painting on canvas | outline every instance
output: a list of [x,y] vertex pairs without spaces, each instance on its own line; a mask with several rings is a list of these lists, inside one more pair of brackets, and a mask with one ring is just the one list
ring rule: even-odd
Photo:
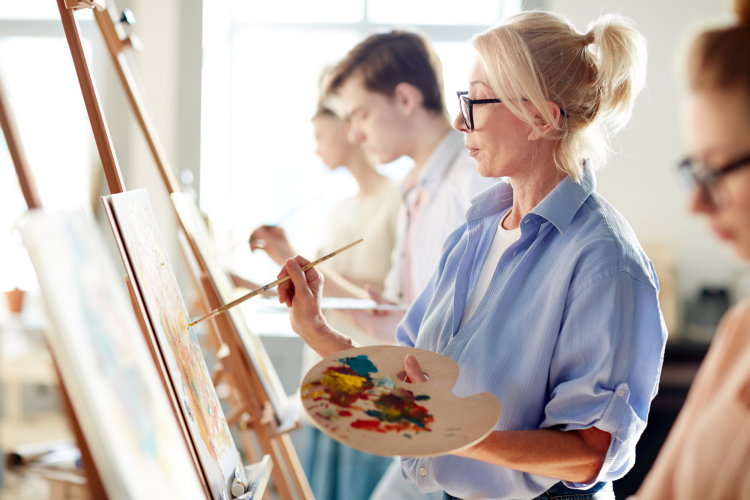
[[53,214],[37,211],[32,213],[22,230],[24,243],[31,257],[44,295],[51,326],[48,337],[73,407],[110,500],[178,498],[206,500],[203,484],[150,353],[127,297],[122,279],[117,274],[101,235],[83,211]]
[[[192,243],[197,249],[224,303],[229,303],[235,299],[234,288],[228,276],[218,264],[216,260],[210,236],[204,220],[196,203],[189,195],[182,193],[173,193],[171,197],[178,214]],[[277,416],[282,419],[286,413],[288,405],[288,399],[280,380],[259,337],[251,332],[247,326],[243,313],[237,307],[228,311],[232,322],[237,330],[254,368],[257,372]]]
[[217,499],[230,486],[234,467],[239,465],[239,457],[193,328],[188,326],[190,318],[162,239],[146,190],[142,189],[109,196],[109,202],[117,222],[116,230],[122,238],[137,285],[144,300],[147,312],[173,383],[200,459],[214,495]]

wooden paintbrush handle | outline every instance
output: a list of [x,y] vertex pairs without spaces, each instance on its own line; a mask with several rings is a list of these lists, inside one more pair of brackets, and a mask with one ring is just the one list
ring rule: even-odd
[[[215,310],[194,322],[188,324],[188,326],[193,326],[207,319],[209,319],[234,307],[249,299],[269,290],[290,279],[288,275],[283,278],[276,280],[241,297]],[[348,249],[362,242],[363,238],[356,241],[329,254],[319,259],[304,266],[301,270],[304,272]]]

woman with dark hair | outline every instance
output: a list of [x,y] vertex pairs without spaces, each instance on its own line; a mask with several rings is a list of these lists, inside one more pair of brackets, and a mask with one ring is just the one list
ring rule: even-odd
[[[690,210],[705,216],[718,237],[728,242],[743,261],[750,261],[750,0],[735,0],[735,9],[740,22],[727,28],[707,31],[698,36],[689,52],[687,75],[690,88],[687,119],[690,156],[680,164],[680,170],[694,187]],[[750,299],[745,299],[726,314],[718,328],[710,349],[692,385],[687,399],[655,463],[636,496],[637,500],[750,499]]]

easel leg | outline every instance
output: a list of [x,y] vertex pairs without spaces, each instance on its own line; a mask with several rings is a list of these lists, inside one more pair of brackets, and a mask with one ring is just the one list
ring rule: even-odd
[[305,474],[298,456],[289,435],[287,434],[281,434],[276,438],[280,441],[279,446],[284,458],[285,464],[290,468],[293,473],[291,475],[297,490],[301,498],[310,499],[314,498],[313,492]]
[[60,381],[60,391],[62,404],[69,418],[70,424],[81,453],[81,458],[86,472],[87,482],[92,498],[107,500],[108,497],[102,484],[86,441],[71,404],[60,373],[55,362],[54,367]]

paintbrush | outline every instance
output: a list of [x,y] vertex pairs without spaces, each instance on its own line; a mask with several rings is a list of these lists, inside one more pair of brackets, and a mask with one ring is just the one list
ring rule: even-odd
[[[228,310],[255,296],[263,293],[290,279],[288,275],[283,278],[276,280],[241,297],[213,311],[201,318],[193,322],[188,324],[188,326],[193,326],[207,319],[211,318]],[[364,239],[360,239],[319,259],[304,266],[301,270],[304,272],[348,249],[360,243]]]

